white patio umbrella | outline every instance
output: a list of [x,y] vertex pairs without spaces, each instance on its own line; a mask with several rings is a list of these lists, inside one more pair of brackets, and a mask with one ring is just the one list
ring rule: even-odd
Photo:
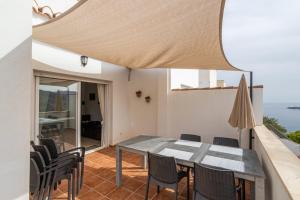
[[232,127],[234,127],[238,128],[239,136],[239,143],[241,146],[241,133],[243,129],[250,129],[255,127],[256,126],[254,114],[251,101],[247,84],[244,74],[243,74],[241,79],[239,85],[232,111],[228,122],[229,122]]

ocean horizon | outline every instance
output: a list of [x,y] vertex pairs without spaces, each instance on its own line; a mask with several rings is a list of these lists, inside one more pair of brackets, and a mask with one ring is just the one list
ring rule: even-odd
[[287,108],[292,106],[300,107],[300,103],[264,103],[264,116],[272,117],[277,119],[280,124],[285,127],[288,131],[289,132],[300,130],[300,109],[289,109]]

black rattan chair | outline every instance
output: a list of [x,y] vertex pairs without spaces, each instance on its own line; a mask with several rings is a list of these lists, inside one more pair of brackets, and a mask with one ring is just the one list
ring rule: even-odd
[[[67,180],[68,182],[68,199],[71,199],[71,196],[72,196],[72,200],[73,199],[75,199],[75,169],[77,169],[78,165],[78,160],[80,156],[78,152],[73,152],[75,153],[65,155],[54,159],[51,158],[51,155],[48,149],[45,145],[35,145],[33,141],[31,141],[31,144],[34,150],[42,155],[44,161],[46,165],[47,170],[54,169],[56,169],[55,175],[52,175],[51,180],[52,185],[50,187],[48,194],[49,199],[51,199],[51,195],[53,190],[56,188],[57,184],[63,180]],[[72,191],[72,195],[71,194],[71,190]]]
[[67,180],[68,182],[68,200],[70,200],[72,196],[72,200],[75,200],[75,192],[76,188],[75,183],[75,170],[74,163],[76,163],[77,162],[76,157],[75,159],[73,155],[69,155],[58,159],[53,162],[52,163],[50,167],[54,167],[57,169],[53,178],[53,179],[50,191],[49,192],[49,199],[51,199],[51,195],[53,190],[54,190],[57,183],[63,180]]
[[[197,142],[201,142],[201,136],[192,134],[181,134],[180,139],[183,140]],[[179,165],[182,170],[185,169],[190,171],[189,167],[184,167],[186,166]],[[193,175],[193,168],[191,171]]]
[[160,191],[160,188],[170,188],[174,190],[175,194],[176,200],[178,199],[178,184],[182,178],[187,177],[187,199],[189,199],[189,171],[185,171],[181,170],[177,171],[176,162],[174,157],[167,157],[155,154],[148,153],[148,182],[147,180],[145,199],[146,200],[148,199],[148,195],[150,183],[153,183],[157,185],[157,193],[161,192]]
[[183,140],[192,141],[197,142],[201,142],[201,136],[192,134],[181,134],[180,139]]
[[[237,139],[224,137],[214,137],[213,142],[213,144],[218,145],[220,145],[230,147],[239,148],[239,143]],[[241,185],[243,186],[241,191],[238,192],[243,194],[245,194],[245,181],[241,179],[237,179],[237,185]]]
[[76,168],[77,168],[77,180],[80,180],[78,181],[77,182],[77,195],[79,191],[79,188],[82,188],[83,183],[84,169],[85,148],[86,147],[80,147],[71,149],[67,151],[60,153],[58,153],[57,148],[57,147],[54,140],[53,139],[45,138],[44,139],[40,139],[40,143],[43,145],[45,145],[48,149],[50,153],[51,159],[57,159],[63,157],[67,155],[73,154],[74,152],[78,152],[80,156],[78,157],[76,156],[78,164]]
[[234,147],[238,148],[239,146],[238,140],[237,139],[222,137],[214,137],[213,142],[213,144],[218,145],[226,146],[230,147]]
[[46,199],[49,195],[52,184],[53,178],[57,169],[58,168],[52,167],[48,168],[45,164],[44,160],[39,152],[30,152],[30,186],[29,190],[31,194],[31,199],[36,200],[42,200]]
[[194,190],[193,195],[195,200],[205,199],[214,200],[236,200],[236,191],[241,189],[240,188],[236,188],[235,183],[234,173],[232,171],[215,168],[211,168],[207,166],[198,164],[194,164]]
[[40,189],[40,188],[44,187],[42,185],[43,179],[40,171],[38,166],[34,160],[34,159],[31,158],[30,161],[30,185],[29,190],[31,194],[31,198],[34,200],[37,200],[42,198],[43,194]]

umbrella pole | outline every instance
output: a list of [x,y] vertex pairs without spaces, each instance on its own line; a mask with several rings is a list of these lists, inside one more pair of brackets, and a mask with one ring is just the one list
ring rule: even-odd
[[[251,70],[250,75],[250,95],[251,103],[253,103],[253,73]],[[253,139],[254,139],[253,135],[253,131],[251,128],[249,131],[249,149],[252,149],[253,143]]]
[[241,142],[242,138],[241,140],[242,133],[242,129],[240,128],[238,128],[239,138],[238,137],[239,143],[240,148],[241,146]]

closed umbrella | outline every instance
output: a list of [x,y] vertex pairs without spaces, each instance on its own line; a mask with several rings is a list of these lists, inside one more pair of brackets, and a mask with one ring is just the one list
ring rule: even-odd
[[256,126],[254,114],[252,105],[246,80],[244,74],[243,74],[240,82],[239,85],[232,111],[229,120],[230,126],[238,128],[239,134],[239,143],[241,146],[241,133],[243,129],[250,129],[255,127]]

